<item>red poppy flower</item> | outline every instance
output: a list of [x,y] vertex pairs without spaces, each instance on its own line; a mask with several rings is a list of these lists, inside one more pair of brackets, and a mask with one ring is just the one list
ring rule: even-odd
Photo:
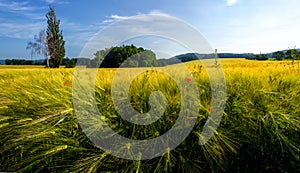
[[211,112],[212,110],[211,106],[209,109],[208,107],[208,111]]
[[65,81],[64,84],[65,86],[69,86],[70,84],[70,82],[69,81]]
[[191,82],[193,80],[191,78],[187,78],[186,80],[187,82]]

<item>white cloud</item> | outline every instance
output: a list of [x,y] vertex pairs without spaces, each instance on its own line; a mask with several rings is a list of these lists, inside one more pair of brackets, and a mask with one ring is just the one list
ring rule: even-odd
[[[6,0],[0,0],[0,10],[10,15],[10,17],[5,17],[5,16],[0,19],[0,36],[15,38],[24,39],[32,38],[36,34],[42,29],[44,29],[45,25],[45,10],[44,12],[45,6],[37,6],[33,5],[28,1],[18,2]],[[64,4],[68,2],[65,0],[42,0],[48,3]]]
[[123,16],[115,15],[111,15],[110,18],[114,20],[124,20],[132,18],[129,16]]
[[166,17],[170,17],[172,16],[168,14],[160,11],[158,10],[154,10],[150,11],[149,15],[157,15]]
[[46,2],[50,4],[69,4],[69,1],[61,0],[43,0]]
[[12,2],[0,1],[0,7],[2,10],[9,11],[31,11],[35,9],[35,8],[28,5],[29,2],[25,1],[26,2]]
[[38,20],[44,18],[44,14],[40,14],[36,12],[44,7],[33,6],[29,4],[30,3],[26,1],[22,2],[18,2],[10,1],[0,0],[0,11],[6,12],[12,14],[12,16],[15,15],[22,16],[17,18],[24,21],[25,18],[29,18],[31,20]]
[[54,3],[55,0],[45,0],[45,2],[50,3]]
[[227,6],[231,6],[237,3],[237,0],[226,0],[226,2]]
[[145,19],[143,20],[149,19],[149,15],[155,15],[165,17],[171,17],[170,15],[162,12],[158,10],[154,10],[150,11],[148,14],[142,13],[140,13],[136,15],[130,16],[126,16],[112,15],[109,17],[111,20],[115,20],[117,21],[122,20],[137,19],[141,20]]
[[41,28],[42,30],[43,23],[39,22],[35,23],[25,23],[7,22],[0,22],[0,36],[15,38],[26,39],[32,38],[33,35],[38,33]]
[[19,2],[4,0],[0,0],[0,10],[7,14],[9,14],[9,17],[4,15],[0,20],[0,36],[15,38],[27,39],[28,38],[33,37],[34,34],[38,33],[41,28],[42,30],[43,22],[44,18],[45,20],[44,14],[41,13],[41,10],[43,7],[36,6],[32,5],[27,1]]

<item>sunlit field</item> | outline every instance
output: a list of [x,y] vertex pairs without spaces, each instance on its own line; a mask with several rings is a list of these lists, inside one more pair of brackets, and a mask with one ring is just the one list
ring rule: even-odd
[[[74,69],[46,69],[41,66],[0,66],[0,171],[39,172],[163,172],[300,172],[300,162],[300,68],[297,61],[252,61],[241,59],[222,59],[221,63],[226,79],[227,92],[225,109],[221,123],[214,136],[204,145],[199,145],[199,137],[202,129],[211,110],[211,94],[210,83],[204,68],[198,60],[186,63],[197,83],[200,99],[198,120],[191,133],[176,149],[169,151],[164,155],[150,160],[134,161],[117,158],[102,150],[93,144],[82,131],[74,111],[72,96],[73,75]],[[132,81],[129,93],[130,102],[134,109],[140,112],[147,112],[150,108],[147,100],[152,91],[160,90],[165,96],[167,101],[167,106],[163,116],[155,123],[145,126],[141,126],[130,123],[122,119],[115,110],[111,96],[111,85],[116,69],[99,69],[95,85],[95,94],[98,108],[111,128],[120,135],[133,139],[150,139],[161,135],[168,131],[174,124],[180,110],[180,94],[175,82],[166,75],[156,72],[154,68],[147,68],[148,72],[140,75]],[[176,69],[177,65],[164,67],[171,71]],[[126,69],[133,71],[137,69]]]
[[32,68],[37,69],[43,69],[44,67],[45,66],[33,65],[0,65],[0,69],[2,70],[7,69],[12,69],[10,70],[17,69],[34,69]]

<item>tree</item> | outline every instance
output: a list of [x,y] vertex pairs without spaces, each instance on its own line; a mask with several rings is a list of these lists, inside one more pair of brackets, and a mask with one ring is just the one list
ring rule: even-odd
[[50,67],[57,68],[59,68],[59,66],[62,62],[63,59],[65,55],[65,49],[64,44],[65,46],[65,40],[64,42],[62,32],[59,27],[60,23],[60,20],[56,18],[55,12],[53,7],[50,6],[49,12],[46,15],[48,27],[47,28],[47,32],[46,30],[47,35],[46,39],[49,53],[50,59]]
[[5,62],[6,65],[12,65],[12,60],[8,59],[6,59]]
[[65,65],[65,68],[74,68],[76,66],[77,60],[78,59],[72,58],[73,59],[65,58],[64,57],[62,65]]
[[273,53],[272,57],[276,59],[277,60],[281,60],[285,58],[285,53],[282,51],[277,51]]
[[292,61],[297,60],[299,59],[299,51],[296,49],[294,48],[296,47],[292,48],[288,50],[287,50],[286,54],[286,58],[289,59],[294,60]]
[[129,45],[125,46],[124,45],[120,47],[113,47],[109,49],[107,48],[99,51],[94,54],[95,55],[94,59],[91,60],[91,62],[88,67],[96,67],[109,68],[128,67],[147,67],[158,66],[158,63],[156,59],[156,55],[151,50],[147,50],[143,48],[142,47],[138,48],[133,45]]
[[39,35],[35,35],[34,38],[35,41],[33,42],[28,42],[26,49],[31,49],[31,56],[39,54],[43,54],[46,61],[47,68],[48,66],[49,68],[49,54],[47,41],[46,37],[45,30],[41,30],[39,33]]

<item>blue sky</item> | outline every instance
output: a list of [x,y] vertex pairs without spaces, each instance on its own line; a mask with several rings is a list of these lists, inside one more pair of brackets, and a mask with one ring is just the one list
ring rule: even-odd
[[[300,47],[300,0],[192,0],[153,0],[149,1],[133,0],[92,0],[86,1],[72,0],[29,0],[25,1],[15,0],[0,0],[0,59],[13,58],[31,58],[29,50],[26,50],[27,42],[32,41],[34,36],[42,29],[46,29],[46,20],[45,16],[51,3],[55,7],[56,15],[61,21],[61,26],[66,44],[66,57],[78,57],[85,44],[98,32],[115,21],[148,14],[154,14],[173,16],[189,24],[195,28],[205,37],[212,47],[220,52],[248,53],[265,53],[288,48],[294,46]],[[38,56],[33,59],[41,58],[43,56]],[[173,52],[180,53],[180,50],[176,51]],[[171,45],[168,49],[172,49]]]

